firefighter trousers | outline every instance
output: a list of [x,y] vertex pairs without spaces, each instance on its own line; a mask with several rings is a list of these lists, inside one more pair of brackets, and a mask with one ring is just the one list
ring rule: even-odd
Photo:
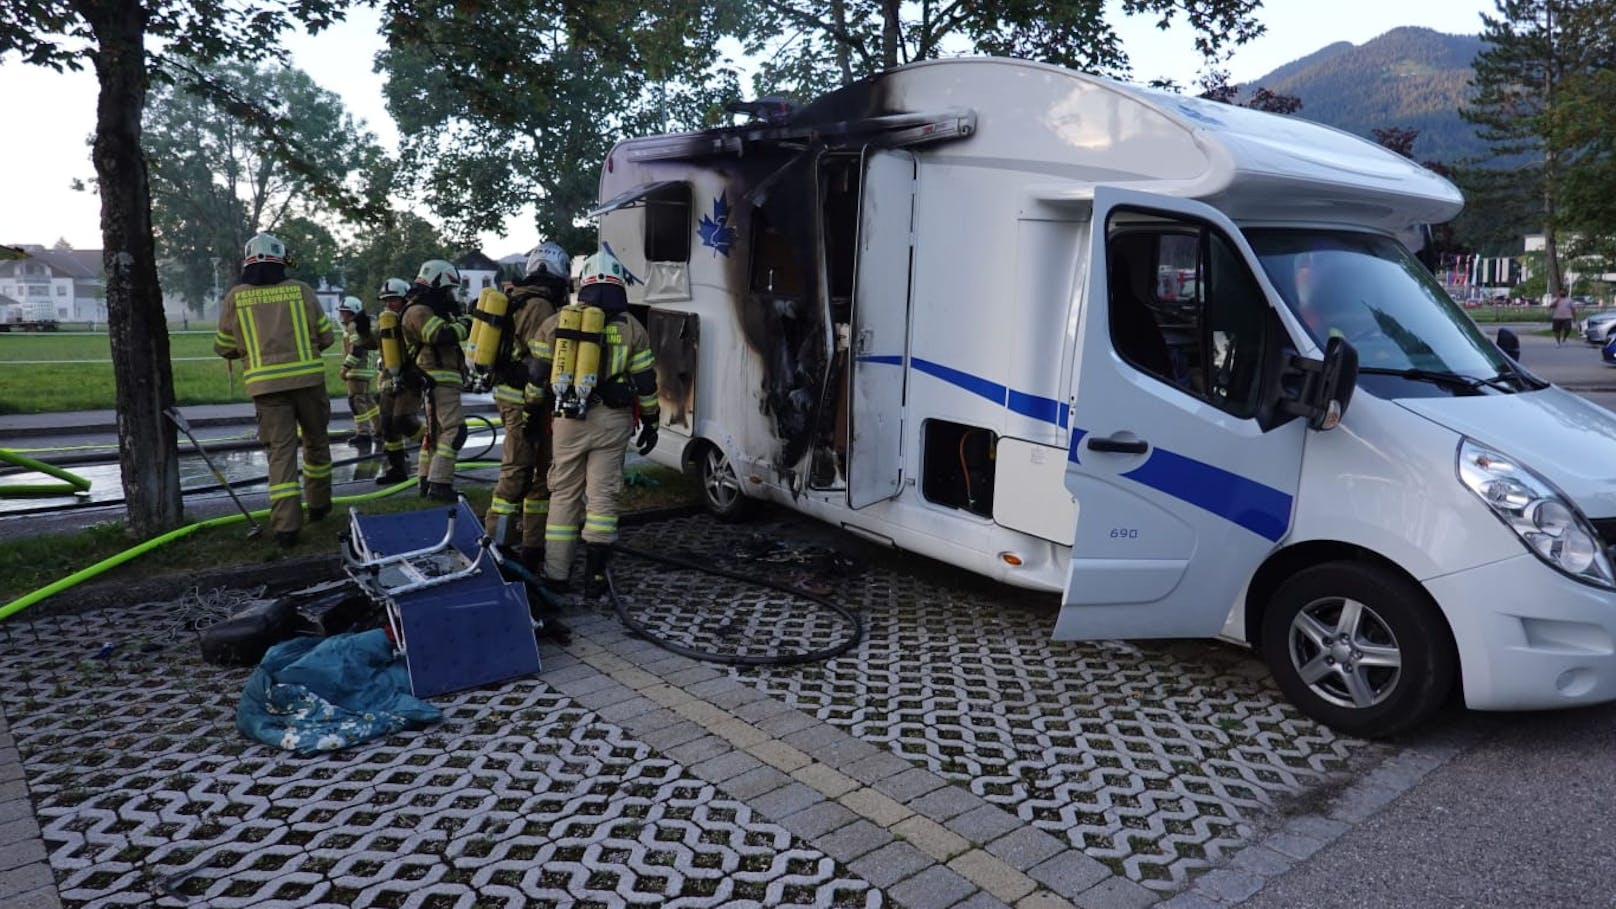
[[632,408],[613,409],[598,404],[581,419],[555,418],[552,424],[552,456],[548,479],[551,497],[550,511],[545,531],[545,576],[555,580],[565,580],[569,574],[574,551],[580,537],[587,543],[611,543],[616,540],[620,496],[623,488],[623,467],[633,424]]
[[[550,506],[550,494],[547,476],[551,459],[548,415],[544,419],[546,424],[544,432],[530,439],[523,426],[524,405],[499,399],[498,406],[505,433],[500,471],[485,518],[485,532],[498,543],[538,548],[543,545]],[[507,529],[503,539],[498,532],[501,517],[505,520]]]
[[419,391],[401,387],[397,391],[383,390],[379,397],[379,426],[384,445],[384,450],[388,452],[405,452],[410,443],[419,439],[422,431],[420,416],[422,399]]
[[[275,532],[296,532],[303,524],[303,504],[312,510],[330,510],[332,462],[329,443],[330,399],[323,385],[260,394],[254,397],[259,437],[267,452],[269,469],[270,525]],[[301,496],[299,486],[298,449],[300,432],[302,449]]]
[[347,397],[354,423],[356,436],[379,436],[377,429],[380,409],[371,393],[372,381],[368,380],[346,379]]
[[452,484],[458,452],[465,442],[466,432],[461,403],[461,390],[459,386],[441,382],[433,385],[424,395],[429,429],[423,443],[418,475],[433,483]]

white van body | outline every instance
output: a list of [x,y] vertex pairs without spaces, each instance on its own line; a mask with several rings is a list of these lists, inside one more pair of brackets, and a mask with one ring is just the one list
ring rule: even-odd
[[[629,298],[644,307],[657,352],[664,422],[654,460],[701,471],[716,509],[742,504],[732,494],[773,501],[871,538],[1020,586],[1064,595],[1055,636],[1076,639],[1214,636],[1259,645],[1270,602],[1287,602],[1296,616],[1264,650],[1283,687],[1307,712],[1354,732],[1385,733],[1429,714],[1435,703],[1391,703],[1413,684],[1439,702],[1450,674],[1474,709],[1550,708],[1616,699],[1616,599],[1601,538],[1587,557],[1585,538],[1616,525],[1616,419],[1579,398],[1515,372],[1445,296],[1438,303],[1402,259],[1424,225],[1453,218],[1463,201],[1447,180],[1367,141],[1318,125],[1014,60],[968,59],[912,64],[832,94],[806,109],[739,127],[624,141],[602,166],[600,237],[639,279]],[[1338,293],[1362,276],[1396,307],[1365,296],[1348,304],[1366,370],[1339,427],[1325,432],[1286,414],[1276,370],[1324,356],[1323,334],[1301,315],[1330,288],[1313,273],[1335,263]],[[1486,363],[1482,376],[1402,376],[1402,368],[1451,362]],[[1135,344],[1123,316],[1143,310],[1155,322]],[[1460,467],[1466,438],[1484,447],[1470,474]],[[1523,505],[1505,493],[1548,489]],[[1343,594],[1311,594],[1345,576]]]

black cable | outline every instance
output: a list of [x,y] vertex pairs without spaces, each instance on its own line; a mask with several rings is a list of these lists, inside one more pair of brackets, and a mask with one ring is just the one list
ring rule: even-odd
[[470,423],[474,420],[481,421],[488,429],[490,438],[486,446],[475,455],[469,456],[462,453],[458,456],[458,460],[481,461],[491,452],[494,445],[498,440],[498,435],[493,422],[484,415],[466,415],[464,420],[469,432]]
[[614,544],[611,551],[644,559],[667,566],[710,574],[747,584],[754,584],[808,600],[840,616],[852,626],[852,634],[845,640],[834,645],[800,653],[759,656],[718,653],[699,650],[675,643],[654,633],[646,626],[631,616],[618,594],[610,567],[606,571],[607,591],[615,612],[626,627],[657,646],[676,654],[701,661],[740,666],[786,666],[831,660],[860,644],[864,634],[864,624],[858,614],[824,597],[786,584]]

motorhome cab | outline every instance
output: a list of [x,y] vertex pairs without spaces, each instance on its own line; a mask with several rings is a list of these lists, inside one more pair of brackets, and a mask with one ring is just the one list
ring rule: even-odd
[[602,165],[601,237],[642,282],[631,289],[655,340],[665,417],[656,459],[700,471],[711,510],[732,517],[752,499],[771,500],[877,540],[1031,589],[1062,592],[1059,639],[1219,636],[1260,648],[1284,692],[1306,712],[1346,732],[1387,735],[1429,716],[1457,687],[1471,708],[1553,708],[1616,698],[1616,588],[1605,546],[1616,533],[1616,423],[1609,414],[1520,370],[1486,339],[1408,252],[1422,225],[1454,217],[1462,199],[1446,180],[1370,143],[1326,127],[1018,61],[974,59],[914,64],[837,91],[802,109],[761,102],[743,126],[623,141]]

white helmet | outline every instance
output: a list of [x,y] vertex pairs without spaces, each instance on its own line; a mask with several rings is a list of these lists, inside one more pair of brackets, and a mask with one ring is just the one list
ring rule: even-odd
[[403,298],[408,294],[410,286],[406,280],[399,278],[388,278],[383,283],[378,293],[379,298],[385,299],[390,298]]
[[547,241],[529,252],[526,259],[526,275],[545,273],[551,276],[565,280],[570,276],[570,259],[565,250],[555,241]]
[[423,263],[414,282],[430,289],[443,288],[459,288],[461,281],[457,267],[446,260],[434,259]]
[[599,283],[612,284],[625,288],[630,282],[630,275],[625,266],[610,252],[603,249],[585,260],[580,275],[580,288]]
[[285,264],[287,258],[284,243],[277,238],[267,233],[259,233],[251,238],[245,245],[243,267],[262,262]]
[[339,312],[348,312],[356,315],[364,311],[364,307],[362,302],[358,297],[349,295],[345,297],[338,307]]

